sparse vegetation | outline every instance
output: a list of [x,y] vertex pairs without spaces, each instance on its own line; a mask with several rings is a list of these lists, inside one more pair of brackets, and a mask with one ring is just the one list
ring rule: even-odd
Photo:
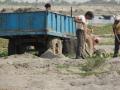
[[8,44],[8,40],[4,39],[1,39],[0,37],[0,57],[4,57],[8,55],[7,50]]
[[65,68],[69,68],[69,66],[67,65],[58,65],[57,68],[62,68],[60,69]]
[[59,72],[64,71],[64,73],[78,74],[79,75],[85,77],[85,76],[94,75],[105,73],[107,71],[101,70],[98,69],[103,65],[104,65],[105,61],[111,58],[112,58],[113,54],[114,53],[108,53],[110,54],[102,52],[100,54],[99,52],[95,54],[94,53],[93,57],[88,57],[85,61],[84,59],[85,62],[81,64],[75,65],[67,65],[69,64],[58,65],[57,68],[61,71]]
[[101,42],[100,40],[100,45],[114,45],[114,37],[113,36],[111,37],[106,37],[102,38]]
[[94,29],[93,34],[98,35],[105,36],[103,35],[110,34],[110,35],[113,34],[112,27],[112,26],[110,23],[109,25],[97,26],[92,28]]
[[95,57],[89,58],[85,61],[87,62],[81,66],[81,70],[85,71],[87,73],[94,71],[94,69],[98,68],[98,67],[102,65],[100,64],[103,64],[105,62],[106,58],[97,56]]
[[106,25],[96,26],[93,26],[95,27],[89,26],[89,28],[93,28],[93,34],[96,35],[97,35],[101,38],[100,45],[113,45],[114,43],[114,35],[112,29],[112,25],[110,24]]
[[106,61],[108,57],[112,57],[109,55],[107,55],[103,57],[99,56],[95,56],[87,58],[87,61],[86,59],[84,64],[73,65],[71,66],[70,64],[70,66],[66,64],[62,65],[58,65],[57,67],[60,71],[64,71],[68,73],[77,74],[81,75],[82,76],[89,76],[90,75],[103,73],[103,71],[98,71],[97,73],[96,69],[98,69],[103,63],[104,65],[105,60]]
[[8,52],[6,51],[0,51],[0,57],[4,57],[8,56]]

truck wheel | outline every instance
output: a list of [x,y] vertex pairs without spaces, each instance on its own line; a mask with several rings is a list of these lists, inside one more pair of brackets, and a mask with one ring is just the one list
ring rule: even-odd
[[38,43],[34,45],[36,50],[38,51],[38,56],[39,56],[44,53],[47,49],[47,46],[45,44],[41,43]]
[[10,39],[8,45],[8,55],[12,55],[16,54],[16,48],[15,41],[12,39]]
[[25,52],[26,48],[27,47],[23,44],[16,44],[16,40],[11,39],[9,40],[8,49],[8,55],[21,54],[23,54]]
[[62,40],[58,39],[52,39],[50,42],[50,47],[48,47],[52,50],[55,55],[62,54]]
[[23,44],[24,45],[20,44],[16,46],[17,48],[17,52],[15,53],[20,54],[21,54],[25,53],[26,49],[26,46]]
[[76,47],[77,43],[76,45],[76,39],[64,39],[63,42],[63,54],[75,54],[76,52]]

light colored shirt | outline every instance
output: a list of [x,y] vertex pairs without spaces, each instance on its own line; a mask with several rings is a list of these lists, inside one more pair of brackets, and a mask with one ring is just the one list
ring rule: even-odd
[[[86,28],[88,23],[84,15],[79,15],[81,16],[77,16],[75,17],[76,25],[77,29],[85,30],[85,28]],[[78,21],[80,22],[77,22]]]

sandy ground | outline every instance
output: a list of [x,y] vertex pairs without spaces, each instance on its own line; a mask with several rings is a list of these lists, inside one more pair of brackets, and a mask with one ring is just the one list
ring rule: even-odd
[[[94,75],[85,77],[80,76],[78,73],[81,72],[77,66],[77,68],[73,67],[69,68],[69,70],[61,69],[60,70],[60,65],[76,66],[85,62],[85,60],[75,59],[71,59],[64,56],[52,56],[52,57],[48,55],[46,59],[44,55],[42,56],[44,57],[37,57],[33,55],[29,54],[26,54],[22,55],[17,55],[1,58],[0,59],[0,90],[120,90],[119,87],[120,89],[120,57],[112,59],[111,59],[104,64],[102,68],[102,70],[105,70],[106,72],[102,74],[98,75]],[[83,13],[88,10],[92,10],[98,14],[119,14],[120,12],[119,6],[92,6],[82,6],[82,5],[78,7],[73,7],[73,10],[75,14],[78,14],[79,12]],[[62,12],[70,11],[70,7],[66,6],[62,7],[58,7],[57,8],[53,7],[54,11],[58,11],[58,8],[59,8],[59,11],[64,11]],[[104,49],[108,52],[113,52],[113,46],[97,46],[97,48]],[[59,65],[59,69],[58,67]]]
[[98,46],[100,45],[96,45],[96,49],[103,49],[108,53],[114,53],[114,45],[104,45]]
[[68,71],[72,70],[78,72],[80,72],[80,70],[75,68],[69,68],[69,70],[62,69],[58,68],[58,66],[63,65],[76,66],[85,62],[85,60],[75,59],[71,59],[64,56],[54,57],[50,58],[52,59],[44,58],[36,57],[36,56],[29,54],[25,54],[23,55],[17,55],[1,58],[0,59],[0,90],[119,90],[120,86],[120,73],[118,73],[120,65],[120,58],[116,58],[112,59],[105,63],[105,68],[102,68],[108,71],[104,73],[99,75],[95,75],[84,77],[83,77],[76,73],[72,73]]

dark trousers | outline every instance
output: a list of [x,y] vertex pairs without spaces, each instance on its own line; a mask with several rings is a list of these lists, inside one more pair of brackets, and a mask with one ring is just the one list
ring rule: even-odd
[[[114,49],[114,57],[117,57],[119,52],[120,42],[118,41],[118,38],[119,38],[120,41],[120,34],[117,34],[117,37],[115,36],[115,49]],[[118,38],[117,37],[118,37]]]
[[85,35],[84,30],[78,29],[76,31],[77,43],[76,56],[77,60],[79,58],[83,58],[84,60],[84,52],[83,54],[84,50],[85,39]]

